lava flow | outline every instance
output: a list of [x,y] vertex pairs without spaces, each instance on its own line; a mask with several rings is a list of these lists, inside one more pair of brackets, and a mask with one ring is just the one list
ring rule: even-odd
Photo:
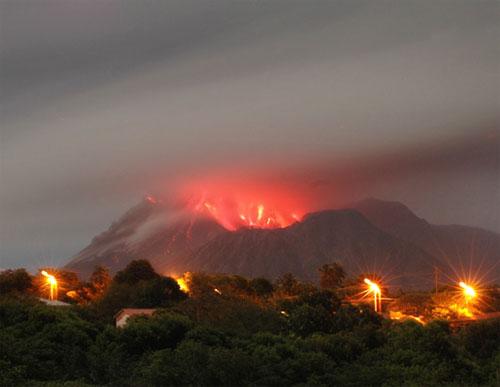
[[222,226],[228,230],[232,231],[242,228],[260,228],[267,229],[284,228],[302,219],[303,213],[292,206],[289,201],[275,198],[257,199],[242,197],[234,198],[220,197],[213,195],[204,194],[202,195],[197,195],[195,200],[190,200],[188,207],[195,213],[204,215],[214,219]]
[[300,220],[300,216],[295,212],[286,211],[266,206],[263,202],[235,203],[230,204],[223,200],[213,200],[204,199],[195,206],[196,212],[207,214],[228,230],[235,230],[243,227],[250,228],[265,228],[267,229],[287,227],[291,224]]
[[242,172],[237,176],[227,173],[219,176],[214,174],[198,179],[178,183],[176,195],[179,201],[193,213],[211,218],[229,231],[233,231],[243,228],[276,229],[286,227],[301,220],[304,215],[312,210],[310,197],[301,186],[295,184],[282,182],[275,179],[270,179],[263,176],[256,178]]

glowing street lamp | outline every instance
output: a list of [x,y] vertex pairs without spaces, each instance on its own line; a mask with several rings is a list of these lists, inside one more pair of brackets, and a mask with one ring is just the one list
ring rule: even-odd
[[463,292],[467,305],[469,301],[477,296],[477,293],[473,287],[467,284],[460,280],[459,285],[463,290]]
[[373,293],[374,307],[375,312],[381,312],[381,290],[379,286],[368,278],[365,278],[364,281],[368,286],[368,288],[367,292],[369,293]]
[[41,273],[44,277],[45,276],[50,287],[49,299],[52,301],[57,299],[58,285],[56,278],[52,275],[48,273],[44,270],[42,270]]

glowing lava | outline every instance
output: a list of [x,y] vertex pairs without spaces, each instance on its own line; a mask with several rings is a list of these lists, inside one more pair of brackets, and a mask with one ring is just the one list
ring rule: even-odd
[[223,199],[212,199],[203,198],[193,206],[195,212],[204,214],[210,216],[226,229],[233,231],[242,228],[261,228],[266,229],[283,228],[300,220],[301,216],[298,215],[298,211],[290,211],[270,205],[265,205],[263,201],[238,201]]
[[179,183],[175,195],[182,206],[186,206],[193,214],[200,214],[211,218],[228,230],[233,231],[243,228],[256,228],[271,229],[284,228],[296,222],[300,221],[305,214],[316,209],[316,202],[312,201],[311,196],[303,187],[291,183],[285,184],[277,178],[270,179],[263,176],[256,177],[241,171],[236,175],[225,173],[219,176],[211,174],[211,175]]

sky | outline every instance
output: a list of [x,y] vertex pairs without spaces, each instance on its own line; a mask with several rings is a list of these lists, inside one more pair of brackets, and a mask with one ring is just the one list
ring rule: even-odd
[[418,215],[433,223],[472,225],[500,232],[500,26],[500,3],[496,1],[339,1],[249,0],[177,1],[5,0],[0,2],[0,268],[63,264],[146,194],[171,197],[182,182],[210,181],[223,176],[226,185],[249,186],[265,195],[266,185],[280,185],[291,192],[312,191],[310,209],[337,205],[371,196],[404,202]]

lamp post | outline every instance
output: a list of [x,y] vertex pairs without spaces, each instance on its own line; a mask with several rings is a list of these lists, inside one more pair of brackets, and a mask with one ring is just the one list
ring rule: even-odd
[[467,306],[469,302],[469,301],[476,297],[477,293],[473,287],[469,285],[462,281],[461,282],[460,280],[459,285],[463,290],[462,290],[466,303]]
[[379,286],[374,282],[367,278],[365,278],[364,281],[368,286],[368,288],[367,292],[372,293],[373,293],[374,309],[376,313],[381,312],[382,307],[381,296],[381,290]]
[[56,278],[52,275],[48,273],[44,270],[42,270],[41,273],[45,278],[46,276],[47,284],[48,282],[50,289],[49,298],[52,302],[53,301],[57,299],[58,286]]

